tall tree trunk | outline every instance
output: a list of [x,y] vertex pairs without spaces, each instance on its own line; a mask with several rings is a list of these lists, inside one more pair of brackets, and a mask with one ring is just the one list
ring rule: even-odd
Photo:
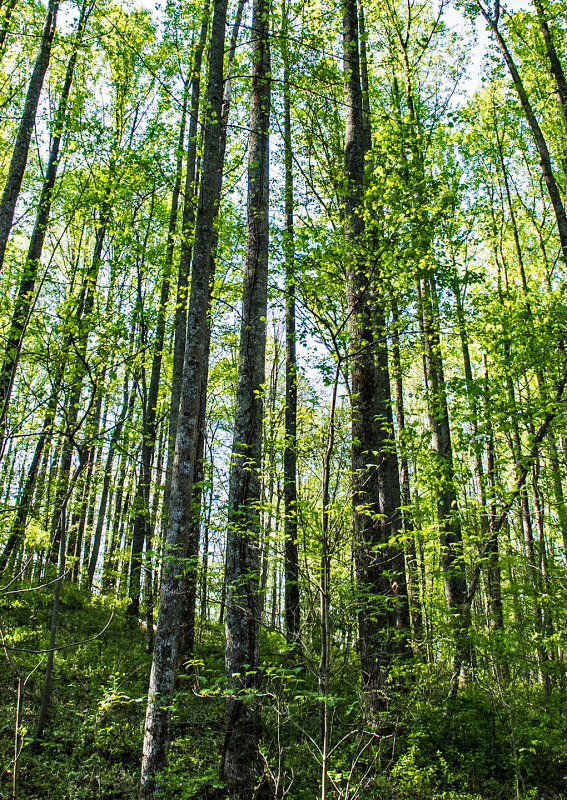
[[60,506],[60,516],[57,522],[60,530],[59,537],[60,541],[57,576],[52,607],[50,631],[45,676],[40,701],[40,705],[34,733],[34,739],[36,743],[43,738],[44,729],[47,718],[47,713],[51,692],[51,686],[54,663],[54,656],[59,616],[61,589],[65,572],[66,538],[66,511],[68,501],[76,481],[85,465],[84,455],[80,453],[80,461],[69,483],[66,494]]
[[[567,133],[567,80],[553,40],[546,15],[541,0],[534,0],[534,3],[538,17],[540,28],[545,44],[550,70],[556,83],[556,93],[566,131]],[[567,167],[566,155],[564,156],[564,171]]]
[[[142,447],[139,478],[135,496],[133,526],[132,563],[129,592],[130,602],[126,612],[138,617],[142,573],[141,562],[141,553],[146,541],[146,553],[150,551],[153,538],[153,527],[151,523],[149,502],[152,478],[152,471],[157,429],[157,409],[166,326],[175,241],[182,170],[182,157],[185,133],[187,94],[185,90],[178,144],[176,174],[173,188],[169,220],[166,256],[160,294],[149,387],[143,412],[142,435]],[[203,36],[200,44],[204,45]],[[204,20],[208,19],[207,12]]]
[[484,413],[485,421],[488,431],[488,439],[486,444],[487,466],[487,505],[488,523],[490,534],[490,542],[487,559],[488,609],[488,619],[490,628],[494,631],[501,631],[504,627],[504,620],[499,552],[498,532],[494,529],[496,517],[496,461],[494,437],[490,414],[489,381],[488,369],[485,354],[483,354],[484,390]]
[[[82,559],[83,543],[89,549],[90,530],[87,524],[89,505],[89,497],[96,494],[98,488],[96,479],[97,467],[100,463],[102,444],[99,440],[100,429],[105,427],[105,415],[103,411],[105,374],[107,370],[103,369],[101,377],[94,394],[94,410],[87,422],[84,441],[86,466],[76,486],[74,506],[68,538],[68,554],[73,560],[71,572],[71,580],[78,581]],[[82,542],[86,533],[86,541]]]
[[[286,317],[285,410],[284,487],[284,521],[285,627],[288,646],[292,649],[298,649],[300,632],[300,606],[297,510],[297,380],[298,376],[296,348],[296,288],[294,238],[294,202],[291,124],[291,105],[289,55],[286,41],[287,27],[284,21],[282,26],[284,39],[282,46],[284,119],[285,223],[284,245],[285,257]],[[284,1],[281,19],[285,19],[286,5]]]
[[[86,361],[88,340],[92,325],[92,314],[95,302],[96,286],[101,263],[103,246],[109,217],[108,194],[104,199],[96,232],[95,243],[91,264],[85,277],[79,298],[75,316],[76,322],[74,329],[69,332],[63,351],[75,350],[75,357],[71,366],[69,393],[65,423],[64,439],[57,483],[57,488],[51,525],[52,540],[51,545],[51,560],[56,564],[59,546],[58,536],[61,529],[59,522],[68,489],[68,483],[71,472],[72,461],[75,438],[82,423],[79,419],[80,403],[84,377],[88,370]],[[92,398],[96,398],[96,386]]]
[[[197,193],[197,165],[198,131],[202,59],[208,31],[210,10],[210,2],[208,0],[203,13],[199,40],[195,49],[191,79],[191,96],[186,169],[183,204],[180,251],[174,324],[173,364],[169,421],[167,469],[164,496],[164,508],[163,521],[165,530],[169,509],[173,466],[184,363],[185,344],[187,333],[187,304],[192,252],[192,236],[195,223],[195,217]],[[189,79],[187,79],[184,97],[184,106],[187,102],[187,94],[189,86]]]
[[331,468],[335,436],[335,417],[336,401],[340,369],[340,362],[337,366],[333,386],[329,416],[329,428],[326,447],[323,459],[322,480],[321,546],[319,578],[320,620],[321,643],[318,673],[318,690],[321,697],[319,709],[321,748],[321,800],[327,800],[329,779],[328,775],[331,746],[331,708],[328,701],[330,686],[330,666],[331,644],[330,614],[331,598],[330,576],[331,560],[331,543],[329,537],[330,508],[329,510]]
[[[180,633],[179,652],[180,657],[187,659],[193,654],[195,634],[195,618],[197,591],[197,578],[199,563],[199,553],[201,522],[201,506],[203,491],[206,412],[206,379],[202,388],[201,406],[195,467],[191,517],[187,545],[182,621]],[[209,347],[207,343],[205,359],[207,364],[209,359]],[[207,336],[210,342],[210,330]]]
[[[116,554],[120,539],[120,523],[126,516],[128,503],[124,496],[125,487],[128,464],[126,448],[122,453],[118,470],[118,480],[114,500],[114,512],[112,516],[112,528],[108,547],[105,546],[102,581],[102,588],[103,592],[115,587],[117,582],[117,576],[118,560]],[[135,395],[132,390],[130,397],[128,416],[131,414]]]
[[226,640],[225,665],[230,693],[226,700],[225,713],[226,728],[221,767],[221,776],[234,800],[251,800],[258,770],[260,726],[259,714],[252,701],[243,696],[254,689],[258,683],[260,598],[258,594],[259,544],[261,487],[260,473],[262,460],[263,402],[262,394],[265,377],[265,354],[268,276],[269,211],[269,123],[271,91],[269,37],[269,4],[264,0],[254,0],[252,26],[252,79],[248,152],[247,234],[233,446],[229,488],[226,564]]
[[185,346],[184,363],[168,518],[168,524],[158,617],[145,726],[140,795],[143,800],[159,796],[158,774],[164,769],[169,735],[170,703],[174,685],[181,606],[182,572],[175,560],[186,555],[189,522],[191,518],[191,508],[202,394],[207,366],[204,359],[207,344],[213,238],[219,203],[222,175],[221,121],[223,94],[223,60],[227,5],[226,0],[215,0],[209,54],[209,71],[201,179],[196,221],[188,318],[188,335]]
[[8,240],[27,162],[30,143],[35,123],[40,94],[49,64],[53,39],[56,27],[56,18],[60,0],[49,0],[38,52],[28,88],[23,111],[15,141],[7,177],[0,205],[0,272],[3,265]]
[[[161,349],[159,352],[157,382],[151,387],[154,394],[153,409],[149,404],[149,392],[147,382],[147,373],[143,361],[140,372],[142,434],[138,464],[138,478],[132,504],[132,534],[130,568],[128,590],[129,602],[126,613],[134,617],[138,615],[142,583],[142,577],[151,559],[150,549],[146,548],[146,559],[143,555],[144,544],[150,540],[149,500],[150,496],[150,477],[155,439],[155,431],[156,407],[159,388],[159,374],[161,370]],[[137,258],[137,279],[138,307],[140,311],[140,347],[142,351],[151,350],[147,339],[148,331],[145,320],[143,292],[143,274],[155,205],[155,181],[151,197],[151,205],[139,258]],[[150,381],[156,377],[155,371],[156,361],[154,348]],[[158,328],[163,321],[164,307],[158,310]],[[162,281],[161,293],[163,298],[164,281]],[[153,423],[148,430],[148,422]]]
[[[345,238],[349,260],[347,272],[347,300],[351,352],[352,412],[352,441],[353,522],[359,606],[360,659],[365,710],[368,717],[376,719],[385,706],[386,686],[394,653],[404,650],[409,621],[403,550],[395,544],[401,529],[400,493],[397,457],[391,446],[392,420],[386,341],[375,336],[375,321],[372,311],[382,314],[380,306],[373,303],[367,264],[363,255],[364,217],[363,213],[365,148],[368,142],[364,121],[358,45],[358,25],[356,0],[343,0],[343,23],[345,99]],[[379,325],[384,333],[382,318]]]
[[[518,265],[528,320],[531,324],[533,316],[528,283],[520,238],[520,232],[512,200],[509,175],[504,156],[502,143],[496,123],[494,129],[497,141],[498,159],[503,178],[506,201],[510,217]],[[565,503],[554,432],[551,427],[548,433],[548,442],[554,489],[559,519],[564,545],[567,552],[567,509]],[[549,401],[548,392],[542,368],[536,365],[536,376],[542,405],[547,406]],[[528,334],[535,347],[539,344],[533,334]],[[504,268],[506,264],[503,252],[500,257]],[[562,342],[559,347],[564,347]],[[502,210],[504,215],[504,206]]]

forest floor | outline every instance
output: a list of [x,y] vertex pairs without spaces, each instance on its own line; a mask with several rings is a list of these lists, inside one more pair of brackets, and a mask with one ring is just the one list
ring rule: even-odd
[[[356,684],[356,658],[338,652],[333,695],[330,699],[334,714],[333,749],[330,761],[331,798],[386,800],[527,800],[567,798],[567,716],[560,688],[546,701],[539,693],[516,690],[500,695],[485,681],[469,686],[447,713],[443,672],[412,672],[411,683],[382,726],[380,735],[364,726],[360,718]],[[51,611],[50,591],[21,594],[9,603],[4,598],[0,614],[16,667],[28,679],[24,689],[19,728],[22,737],[17,794],[18,800],[133,800],[137,797],[143,727],[151,657],[147,651],[147,631],[125,614],[125,602],[87,595],[72,583],[63,587],[57,646],[93,638],[109,624],[94,640],[56,651],[47,726],[40,744],[31,742],[45,671],[46,654],[30,652],[44,649]],[[260,698],[265,732],[261,752],[272,796],[292,800],[315,800],[320,794],[320,760],[317,743],[319,707],[315,671],[308,663],[289,668],[281,636],[265,632],[262,647],[265,658]],[[180,678],[173,716],[166,798],[188,800],[205,785],[216,786],[223,736],[224,634],[217,624],[204,626],[195,659]],[[0,798],[13,798],[14,746],[18,682],[5,655],[0,670]]]

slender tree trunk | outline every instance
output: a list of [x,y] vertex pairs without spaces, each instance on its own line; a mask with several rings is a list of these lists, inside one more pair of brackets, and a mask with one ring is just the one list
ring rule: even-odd
[[84,541],[82,546],[76,555],[81,558],[81,568],[86,579],[87,577],[90,560],[94,527],[94,522],[100,489],[101,468],[104,443],[100,432],[106,430],[107,415],[105,411],[101,421],[101,427],[99,427],[97,435],[99,441],[96,446],[96,455],[93,462],[92,475],[92,480],[88,485],[88,489],[86,497],[86,502],[82,510],[80,525],[84,535]]
[[213,476],[211,473],[210,480],[210,484],[209,495],[203,533],[202,572],[200,602],[199,643],[201,643],[204,624],[209,619],[208,596],[208,574],[209,552],[209,534],[211,522],[213,498],[214,487]]
[[469,639],[470,619],[470,608],[465,603],[467,587],[462,552],[462,535],[454,477],[453,454],[440,343],[435,284],[433,277],[420,277],[417,282],[418,304],[418,315],[424,355],[424,366],[432,449],[435,465],[437,488],[437,514],[440,538],[440,550],[446,597],[453,629],[454,647],[453,672],[451,683],[450,697],[456,694],[460,680],[464,680],[465,667],[472,662]]
[[12,226],[16,206],[27,162],[30,143],[35,123],[40,94],[49,64],[53,39],[56,27],[56,18],[60,0],[49,0],[38,52],[28,88],[21,119],[13,150],[7,177],[0,205],[0,272],[3,265],[10,230]]
[[65,569],[66,543],[66,510],[68,501],[75,483],[85,465],[84,455],[80,453],[80,462],[69,484],[67,493],[60,507],[60,516],[58,523],[60,530],[59,536],[60,542],[58,568],[52,610],[46,669],[40,701],[40,705],[34,733],[34,739],[36,743],[43,738],[43,734],[47,717],[47,712],[51,691],[51,685],[54,663],[54,654],[58,624],[61,591]]
[[499,4],[497,0],[494,16],[488,13],[479,0],[476,0],[478,8],[491,29],[511,76],[523,110],[533,135],[536,146],[540,159],[541,172],[548,192],[555,215],[563,259],[567,261],[567,217],[558,187],[553,172],[549,150],[544,136],[536,117],[524,85],[513,58],[499,29]]
[[[126,508],[128,504],[124,497],[128,459],[127,455],[128,439],[126,434],[118,469],[118,477],[114,500],[114,512],[111,516],[112,522],[110,541],[105,549],[102,576],[102,592],[107,591],[110,587],[115,587],[117,582],[116,578],[117,564],[116,550],[119,544],[120,536],[120,524],[122,519],[126,517]],[[133,390],[129,392],[129,401],[126,419],[132,416],[136,396]]]
[[328,774],[331,745],[331,710],[328,700],[330,688],[330,664],[331,642],[330,617],[331,593],[330,580],[331,554],[331,543],[329,537],[330,507],[329,509],[331,468],[335,436],[335,418],[336,400],[341,364],[337,364],[332,394],[329,418],[329,430],[326,447],[323,459],[322,482],[321,550],[319,576],[320,621],[321,643],[318,673],[318,688],[321,699],[319,709],[321,748],[321,800],[327,800],[329,784]]
[[407,432],[405,418],[403,387],[403,376],[400,351],[399,314],[396,296],[392,292],[391,296],[392,316],[392,355],[395,389],[396,422],[398,439],[400,479],[400,495],[404,535],[406,540],[406,559],[408,595],[414,638],[419,641],[423,634],[423,622],[419,584],[419,569],[417,559],[414,524],[412,519],[410,507],[411,501],[410,471],[407,450]]
[[[138,617],[143,574],[151,560],[151,549],[150,510],[151,470],[155,445],[157,406],[165,325],[165,309],[161,302],[168,299],[169,289],[169,278],[164,274],[161,287],[156,338],[154,345],[149,390],[147,384],[147,374],[143,364],[141,369],[142,429],[138,477],[132,505],[132,544],[129,580],[129,603],[127,609],[127,614]],[[137,265],[138,291],[138,303],[140,310],[140,345],[143,350],[149,349],[143,306],[142,287],[143,273],[155,204],[155,184],[151,197],[151,207],[141,250],[141,256]],[[146,543],[146,555],[145,560],[143,554]]]
[[[285,198],[285,237],[284,241],[286,276],[286,319],[285,430],[284,468],[284,523],[285,627],[288,646],[292,649],[298,649],[301,623],[300,610],[297,505],[297,380],[298,376],[296,348],[296,288],[294,238],[294,206],[291,119],[290,74],[287,42],[284,40],[282,47],[283,64],[284,138]],[[284,38],[287,30],[284,23],[283,32]],[[285,2],[282,13],[285,19]]]
[[15,547],[23,541],[28,516],[30,512],[32,499],[40,465],[46,444],[52,434],[58,393],[54,392],[49,399],[41,432],[38,439],[24,485],[18,499],[16,514],[9,537],[0,558],[0,575],[2,574]]
[[[52,540],[51,549],[51,560],[56,564],[59,547],[58,535],[60,531],[59,520],[67,494],[69,477],[71,473],[72,460],[75,438],[81,423],[79,419],[80,402],[84,378],[87,371],[86,361],[88,340],[92,325],[92,312],[94,307],[96,287],[100,267],[108,217],[107,199],[105,200],[95,238],[95,246],[91,263],[83,284],[76,313],[76,325],[66,338],[64,352],[74,349],[76,357],[71,367],[69,398],[65,418],[65,438],[63,443],[51,527]],[[92,398],[96,396],[96,388]]]
[[488,439],[486,444],[487,466],[487,503],[488,523],[491,537],[488,551],[487,564],[488,606],[488,618],[490,628],[494,631],[502,630],[504,626],[504,621],[499,550],[498,532],[494,530],[496,515],[496,456],[492,424],[490,416],[489,385],[488,369],[485,354],[483,354],[484,388],[484,412],[485,420],[488,430]]
[[[506,199],[511,222],[518,264],[528,319],[531,323],[533,316],[529,289],[520,239],[520,233],[512,200],[508,170],[505,163],[503,149],[497,126],[495,125],[495,132],[497,140],[498,158],[503,179]],[[555,440],[553,429],[551,427],[548,433],[548,442],[552,472],[553,483],[561,531],[565,549],[567,552],[567,508],[565,503]],[[541,367],[536,367],[536,376],[542,405],[547,406],[549,401],[546,383]],[[538,343],[533,335],[529,336],[537,348]],[[505,267],[505,262],[503,254],[501,254],[501,260]]]
[[[174,326],[173,366],[170,405],[168,450],[163,521],[165,530],[169,509],[171,484],[183,374],[185,344],[187,333],[187,304],[192,251],[192,236],[195,223],[195,217],[197,193],[197,166],[198,122],[200,103],[200,86],[202,59],[208,31],[210,11],[210,2],[207,0],[203,15],[199,40],[195,49],[191,82],[191,97],[186,170],[183,205],[181,238]],[[184,107],[186,105],[189,80],[185,86]],[[181,181],[180,160],[178,166],[179,181]]]
[[3,19],[3,24],[0,33],[0,58],[4,55],[6,38],[9,31],[10,23],[13,12],[19,0],[10,0],[7,4]]
[[269,7],[265,0],[254,0],[251,43],[253,67],[250,107],[250,131],[248,149],[247,235],[233,447],[229,489],[226,566],[226,638],[225,667],[231,694],[227,697],[225,711],[226,730],[221,766],[221,776],[234,800],[251,800],[257,775],[259,753],[260,721],[254,702],[242,696],[258,686],[260,599],[258,595],[259,544],[261,487],[260,472],[262,460],[263,402],[262,394],[265,377],[265,357],[268,269],[269,141],[270,90]]
[[88,564],[87,585],[90,588],[93,582],[99,555],[101,541],[110,487],[110,483],[115,453],[130,406],[130,395],[128,383],[128,376],[124,379],[123,400],[123,405],[115,426],[111,439],[106,461],[96,529],[95,531],[93,543]]
[[[228,54],[221,115],[220,136],[220,156],[221,170],[218,180],[222,184],[222,173],[226,148],[228,116],[230,108],[232,76],[232,72],[241,21],[244,7],[246,0],[239,0],[235,20],[233,26]],[[220,603],[219,624],[224,624],[226,582],[223,577]],[[218,242],[218,226],[215,226],[211,243],[211,253],[216,254]],[[215,267],[214,256],[211,263],[209,284],[212,289]],[[210,325],[207,330],[206,351],[208,355],[210,345]],[[205,373],[204,391],[206,390],[208,374]],[[209,307],[211,301],[209,296]]]
[[[181,657],[188,658],[193,654],[195,635],[195,619],[197,588],[197,582],[201,521],[201,509],[203,490],[206,411],[206,382],[202,389],[202,395],[194,480],[192,510],[189,530],[185,572],[185,582],[183,602],[183,613],[180,634],[179,653]],[[206,363],[209,359],[209,348],[207,345],[206,354]]]
[[538,17],[541,32],[544,40],[549,63],[549,67],[555,81],[557,98],[562,114],[565,127],[567,132],[567,80],[563,68],[553,41],[547,18],[540,0],[534,0],[534,3]]
[[[485,415],[484,424],[488,443],[481,444],[478,421],[479,411],[476,396],[473,391],[473,376],[462,300],[458,282],[453,287],[455,296],[457,320],[461,341],[465,376],[471,415],[472,449],[473,448],[482,539],[483,541],[490,540],[486,567],[488,602],[488,620],[491,631],[503,630],[504,625],[498,534],[493,531],[496,498],[495,493],[495,450],[488,398],[488,377],[486,360],[484,365],[485,375]],[[481,448],[486,451],[487,459],[488,479],[483,466]],[[499,648],[499,642],[495,636],[495,644]],[[491,496],[487,498],[487,486]],[[499,665],[498,669],[504,669],[504,665]]]
[[[165,334],[168,312],[167,308],[169,297],[181,183],[182,163],[186,116],[186,94],[185,92],[179,137],[176,176],[172,193],[165,264],[161,287],[149,388],[143,413],[142,438],[142,448],[139,479],[135,497],[133,525],[132,564],[130,579],[130,601],[127,612],[134,616],[138,616],[141,581],[141,555],[144,542],[148,543],[145,551],[149,552],[153,538],[153,526],[151,522],[149,502],[152,478],[152,468],[155,448],[157,428],[157,410]],[[208,19],[207,13],[204,20]]]
[[[86,466],[82,473],[75,492],[75,501],[68,538],[68,554],[73,560],[73,564],[70,577],[74,582],[78,580],[82,559],[83,543],[88,551],[90,547],[90,529],[87,521],[90,495],[96,495],[97,489],[96,481],[97,467],[100,462],[102,443],[98,441],[101,427],[106,426],[103,412],[105,369],[103,369],[100,381],[94,393],[94,411],[88,421],[85,432]],[[84,543],[85,531],[87,535]]]
[[68,62],[63,86],[55,119],[55,126],[52,137],[50,151],[37,213],[17,294],[5,345],[3,362],[0,371],[0,431],[3,429],[8,410],[11,390],[34,297],[34,292],[45,238],[51,210],[52,196],[57,174],[61,143],[66,123],[67,108],[78,52],[90,10],[85,3],[81,10],[72,53]]

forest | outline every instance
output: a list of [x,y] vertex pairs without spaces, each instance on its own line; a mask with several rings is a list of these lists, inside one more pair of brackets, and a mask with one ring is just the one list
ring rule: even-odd
[[121,0],[0,0],[0,595],[0,797],[15,800],[188,800],[196,798],[247,800],[559,800],[567,798],[567,7],[565,0],[524,0],[508,9],[497,0],[174,0],[148,5]]

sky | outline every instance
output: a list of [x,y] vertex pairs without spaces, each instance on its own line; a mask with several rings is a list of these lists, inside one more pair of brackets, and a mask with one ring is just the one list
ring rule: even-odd
[[[479,15],[476,21],[476,42],[470,54],[466,86],[462,87],[467,95],[472,94],[480,85],[483,60],[484,56],[488,50],[491,42],[491,37],[484,19]],[[462,10],[456,7],[455,2],[451,2],[446,7],[444,14],[446,25],[458,29],[468,25],[464,19]],[[530,0],[507,0],[501,3],[501,13],[507,11],[511,13],[516,11],[533,9]]]

